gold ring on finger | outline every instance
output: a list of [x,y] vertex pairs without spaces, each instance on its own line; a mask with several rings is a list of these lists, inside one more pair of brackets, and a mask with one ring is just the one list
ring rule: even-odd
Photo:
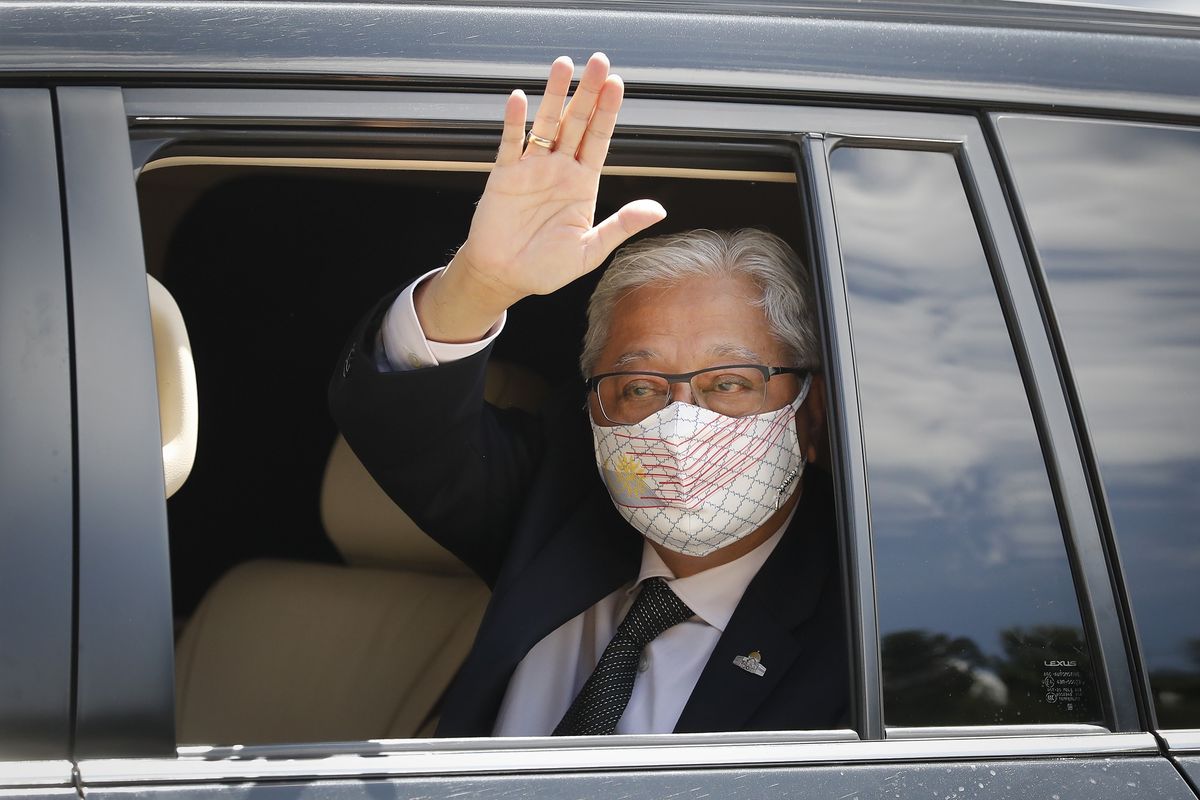
[[537,135],[531,130],[528,134],[527,139],[527,143],[537,145],[549,150],[553,149],[554,141],[551,139],[545,138]]

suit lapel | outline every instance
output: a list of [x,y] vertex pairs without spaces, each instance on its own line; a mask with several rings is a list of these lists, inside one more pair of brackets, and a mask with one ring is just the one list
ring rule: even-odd
[[[813,614],[832,568],[835,552],[830,546],[833,534],[832,521],[820,511],[828,496],[823,496],[827,479],[816,474],[806,475],[805,493],[788,530],[762,568],[750,583],[710,657],[676,725],[675,732],[693,732],[752,729],[751,718],[776,689],[806,647],[798,637],[798,630]],[[759,653],[764,673],[759,675],[735,665],[735,657]]]
[[586,610],[636,575],[641,549],[641,538],[619,518],[606,494],[601,491],[588,491],[570,516],[523,568],[512,569],[501,577],[471,653],[455,679],[455,690],[448,694],[437,734],[441,736],[489,736],[512,673],[532,647],[562,624]]
[[510,592],[529,626],[544,629],[528,647],[521,647],[521,656],[546,634],[590,607],[636,575],[641,551],[641,537],[617,515],[608,496],[599,490],[588,493],[557,536],[551,537],[525,568],[513,574],[512,582],[520,587]]
[[595,469],[590,430],[585,412],[578,404],[577,391],[556,402],[557,417],[549,420],[548,429],[560,431],[556,446],[547,451],[541,478],[532,489],[527,505],[536,515],[522,521],[523,534],[511,549],[510,567],[497,583],[495,596],[511,597],[526,625],[538,638],[519,648],[521,657],[545,635],[583,611],[636,575],[641,549],[641,537],[618,515]]
[[[791,630],[781,621],[759,591],[748,589],[707,663],[676,725],[675,732],[692,732],[742,729],[746,721],[772,692],[800,653],[801,647]],[[748,655],[756,650],[766,671],[758,676],[736,665],[735,658]]]

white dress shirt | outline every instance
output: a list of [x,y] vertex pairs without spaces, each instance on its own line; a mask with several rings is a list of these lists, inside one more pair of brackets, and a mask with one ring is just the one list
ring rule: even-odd
[[668,629],[646,645],[628,705],[616,728],[617,734],[672,733],[698,679],[745,590],[781,538],[786,522],[770,539],[738,559],[691,576],[676,578],[647,540],[643,542],[641,566],[637,580],[617,590],[541,639],[520,662],[509,684],[492,734],[500,736],[538,736],[552,733],[596,665],[636,597],[636,589],[649,577],[662,576],[676,595],[696,614],[692,619]]
[[399,371],[433,366],[468,357],[482,350],[496,338],[502,330],[508,314],[504,312],[480,341],[459,344],[435,342],[426,338],[415,311],[413,293],[417,286],[445,268],[439,268],[427,272],[403,290],[386,313],[381,325],[381,337],[387,361],[394,370]]
[[[746,589],[791,522],[791,516],[770,539],[738,559],[691,576],[677,579],[650,544],[644,540],[640,571],[636,580],[608,595],[540,640],[520,662],[506,691],[493,732],[496,736],[538,736],[551,734],[592,671],[634,601],[638,587],[645,579],[660,575],[697,616],[669,629],[646,645],[628,706],[617,726],[616,733],[671,733],[704,667]],[[413,306],[413,288],[440,270],[432,270],[404,290],[385,314],[380,333],[387,362],[395,371],[432,366],[471,356],[492,342],[504,327],[504,314],[479,342],[450,344],[427,341]]]

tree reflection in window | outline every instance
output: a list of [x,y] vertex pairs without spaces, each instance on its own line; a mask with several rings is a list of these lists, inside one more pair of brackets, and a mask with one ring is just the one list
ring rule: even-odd
[[882,642],[884,684],[888,686],[888,718],[896,724],[926,725],[931,708],[938,710],[939,724],[958,725],[1076,722],[1100,717],[1086,645],[1076,627],[1047,625],[1030,628],[1013,628],[1000,631],[1001,655],[986,654],[972,639],[918,630],[897,631],[884,636]]

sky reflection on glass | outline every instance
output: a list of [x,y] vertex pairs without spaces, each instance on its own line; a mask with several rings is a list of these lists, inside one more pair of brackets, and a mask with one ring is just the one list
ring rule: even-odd
[[1200,527],[1200,300],[1200,130],[1151,125],[1012,117],[999,120],[999,131],[1047,278],[1052,303],[1076,381],[1107,494],[1162,726],[1200,726]]
[[[1006,672],[1001,665],[1020,658],[1004,646],[1004,634],[1052,631],[1030,663],[1040,669],[1041,659],[1086,659],[1076,598],[1041,450],[996,293],[953,157],[945,153],[841,148],[831,154],[833,191],[847,284],[865,438],[885,676],[886,718],[889,724],[907,724],[887,709],[896,707],[908,678],[889,663],[889,647],[914,631],[924,631],[923,649],[937,649],[929,635],[962,639],[958,650],[978,652],[977,677],[985,684]],[[1082,718],[1030,700],[1024,712],[1012,711],[1011,680],[992,717],[980,719],[950,715],[943,722],[1032,722]],[[1040,673],[1023,676],[1036,688]],[[956,657],[951,646],[945,657],[952,667]],[[929,666],[909,665],[909,673]]]

